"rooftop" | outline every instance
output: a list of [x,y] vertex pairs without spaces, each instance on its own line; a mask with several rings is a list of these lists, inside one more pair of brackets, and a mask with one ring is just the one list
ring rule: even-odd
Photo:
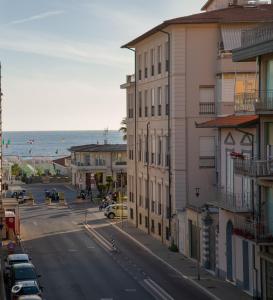
[[197,128],[227,128],[246,127],[257,123],[258,119],[258,115],[231,115],[229,116],[223,117],[219,117],[215,119],[202,123],[196,125]]
[[136,44],[155,33],[165,28],[170,25],[179,24],[205,24],[214,23],[218,24],[243,23],[260,23],[271,22],[273,18],[273,4],[262,4],[254,7],[244,6],[232,6],[227,8],[205,12],[200,13],[182,17],[167,20],[155,27],[133,40],[122,46],[123,48],[130,47],[135,47]]
[[127,145],[125,144],[90,144],[88,145],[84,145],[71,147],[69,150],[71,152],[116,152],[127,151]]
[[67,156],[65,157],[54,160],[53,159],[53,163],[63,166],[66,166],[66,159],[71,159],[71,156]]

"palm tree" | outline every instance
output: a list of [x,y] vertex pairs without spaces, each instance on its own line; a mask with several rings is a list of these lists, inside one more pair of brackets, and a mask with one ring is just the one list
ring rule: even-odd
[[123,140],[126,141],[127,139],[127,119],[125,118],[123,118],[121,122],[121,127],[119,129],[120,133],[121,131],[123,135]]

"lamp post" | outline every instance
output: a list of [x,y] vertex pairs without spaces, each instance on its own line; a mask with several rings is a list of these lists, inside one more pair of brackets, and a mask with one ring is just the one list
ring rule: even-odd
[[[196,240],[197,248],[197,280],[200,281],[200,235],[199,218],[199,208],[197,208],[197,236]],[[199,198],[200,194],[200,188],[196,186],[195,191],[196,198]]]

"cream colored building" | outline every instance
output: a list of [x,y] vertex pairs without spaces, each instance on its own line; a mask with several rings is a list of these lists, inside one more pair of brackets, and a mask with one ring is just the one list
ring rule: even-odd
[[[122,46],[135,49],[136,69],[136,78],[127,77],[127,82],[120,87],[126,89],[127,97],[128,145],[128,180],[129,208],[133,210],[132,221],[138,227],[167,244],[173,241],[185,255],[189,255],[190,249],[186,241],[190,240],[188,226],[191,221],[193,226],[197,226],[195,220],[190,220],[187,210],[187,206],[199,207],[213,197],[213,185],[217,183],[216,160],[216,130],[209,128],[196,129],[196,124],[207,121],[219,115],[224,115],[245,109],[245,103],[239,102],[234,106],[234,94],[256,88],[256,64],[252,62],[248,63],[232,63],[231,50],[241,46],[241,30],[255,26],[257,23],[272,19],[273,14],[272,5],[251,6],[244,2],[225,0],[211,0],[202,8],[207,11],[199,14],[168,20]],[[200,193],[196,196],[197,188]]]
[[69,149],[71,153],[72,184],[78,188],[82,190],[88,189],[90,186],[95,184],[95,174],[100,174],[99,179],[100,183],[105,184],[107,176],[112,176],[114,183],[117,188],[122,183],[123,186],[126,185],[127,157],[126,144],[92,144],[90,145],[74,146]]

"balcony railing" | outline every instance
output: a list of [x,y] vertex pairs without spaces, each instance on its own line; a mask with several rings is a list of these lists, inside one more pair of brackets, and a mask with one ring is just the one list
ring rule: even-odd
[[123,166],[127,165],[127,161],[116,161],[114,164],[117,166]]
[[234,160],[234,170],[235,174],[239,174],[244,176],[257,177],[264,177],[273,176],[273,161],[272,159],[268,160],[260,160],[252,159],[244,158],[246,159],[237,158],[235,159]]
[[89,162],[81,162],[73,160],[71,162],[72,165],[82,167],[90,166],[92,164]]
[[215,103],[213,102],[203,102],[199,104],[199,114],[207,114],[211,115],[215,114]]
[[257,44],[265,42],[273,39],[273,26],[271,25],[268,25],[264,26],[260,26],[254,29],[250,29],[243,31],[242,32],[241,41],[242,47],[246,47]]
[[273,111],[273,90],[258,90],[260,91],[254,90],[256,91],[252,91],[238,94],[235,95],[235,111],[238,112],[252,112],[257,111],[255,112],[266,111]]
[[257,222],[256,220],[243,218],[241,217],[236,217],[234,221],[234,225],[233,234],[236,235],[240,236],[246,239],[254,241],[258,243],[273,243],[273,234],[269,229],[268,225],[263,222]]
[[258,94],[257,100],[255,104],[256,111],[273,111],[273,90],[263,90],[265,91],[261,91],[257,92]]
[[257,91],[251,91],[253,92],[248,92],[236,94],[235,97],[235,112],[254,112],[255,110],[255,103],[258,101],[257,96],[258,98]]
[[233,212],[238,213],[242,213],[251,212],[252,210],[252,193],[248,192],[237,193],[222,191],[217,190],[215,193],[215,197],[213,197],[214,199],[210,201],[212,205]]

